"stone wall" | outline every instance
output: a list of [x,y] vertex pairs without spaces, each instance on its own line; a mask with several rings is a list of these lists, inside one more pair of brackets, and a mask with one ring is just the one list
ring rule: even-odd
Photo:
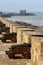
[[[28,33],[29,31],[23,31],[23,43],[29,43],[29,44],[31,43],[31,34],[30,33]],[[31,32],[31,31],[30,31]]]
[[41,60],[42,58],[43,60],[43,44],[41,40],[43,37],[38,37],[32,36],[31,39],[32,46],[31,49],[31,58],[33,63],[35,64],[36,62],[36,65],[39,65]]
[[[5,24],[6,24],[7,27],[10,27],[10,32],[17,32],[17,28],[18,26],[21,27],[23,26],[17,23],[14,23],[10,21],[5,19],[6,18],[0,17],[0,20]],[[24,25],[23,27],[25,27]]]
[[0,17],[0,20],[5,24],[6,24],[7,27],[10,27],[10,32],[17,32],[17,28],[20,27],[27,27],[25,26],[20,24],[15,22],[15,23],[12,22],[2,17]]
[[13,25],[13,32],[16,32],[17,34],[17,28],[25,28],[25,26],[19,25],[15,24],[17,25]]
[[[17,28],[17,43],[21,44],[22,42],[23,44],[23,31],[33,30],[34,29],[26,28]],[[27,40],[27,42],[28,42],[28,41]]]
[[31,35],[35,35],[36,33],[36,35],[41,33],[37,32],[30,30],[31,31],[27,30],[29,31],[23,31],[23,43],[31,43]]
[[19,24],[14,23],[14,25],[12,22],[5,19],[1,17],[0,16],[0,20],[5,24],[6,24],[7,27],[10,27],[10,32],[17,32],[17,42],[18,44],[27,43],[31,43],[31,47],[32,45],[31,50],[31,58],[33,63],[36,63],[36,65],[39,64],[40,60],[42,59],[43,61],[43,37],[39,37],[33,36],[31,35],[37,35],[41,34],[41,33],[34,31],[28,31],[31,30],[35,30],[35,27],[34,29],[29,27],[24,26]]
[[0,16],[0,20],[5,24],[6,24],[7,27],[10,27],[10,32],[14,32],[12,30],[13,23],[1,17]]

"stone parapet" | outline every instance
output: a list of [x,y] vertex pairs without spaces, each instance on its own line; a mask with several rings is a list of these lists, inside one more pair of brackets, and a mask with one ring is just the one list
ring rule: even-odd
[[17,43],[21,44],[22,42],[23,44],[23,31],[30,31],[28,30],[33,31],[35,31],[33,29],[29,28],[17,28]]
[[[35,65],[39,65],[41,61],[42,58],[43,60],[43,40],[42,42],[43,37],[36,36],[32,36],[31,39],[31,44],[32,42],[31,47],[32,45],[31,50],[31,58],[34,64],[35,63],[37,64]],[[40,34],[40,36],[41,36],[41,35]],[[42,36],[43,36],[43,35],[42,34]]]
[[42,34],[39,32],[37,32],[30,30],[26,31],[23,31],[23,43],[31,43],[31,36],[36,34],[37,35]]

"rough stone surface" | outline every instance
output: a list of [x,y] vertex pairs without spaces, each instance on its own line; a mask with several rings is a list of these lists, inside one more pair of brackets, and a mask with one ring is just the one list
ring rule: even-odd
[[43,38],[41,37],[31,37],[31,41],[32,45],[31,50],[31,56],[33,63],[35,63],[39,65],[41,63],[41,59],[43,62],[43,43],[41,39]]

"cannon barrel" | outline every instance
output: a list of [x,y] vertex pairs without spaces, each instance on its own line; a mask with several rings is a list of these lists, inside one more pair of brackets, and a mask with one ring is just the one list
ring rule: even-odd
[[13,45],[8,49],[15,49],[17,47],[31,47],[31,44],[23,43],[25,44]]

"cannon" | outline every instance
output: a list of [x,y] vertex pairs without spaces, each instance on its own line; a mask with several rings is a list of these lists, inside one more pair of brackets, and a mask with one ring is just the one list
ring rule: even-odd
[[6,42],[6,40],[11,40],[11,41],[16,43],[17,41],[17,33],[11,32],[13,33],[9,33],[3,34],[3,37],[1,39],[2,42]]
[[2,27],[4,28],[0,28],[0,34],[3,32],[10,33],[10,27]]
[[15,58],[15,55],[18,54],[22,54],[23,57],[29,59],[31,58],[31,44],[29,44],[23,43],[25,44],[13,45],[11,46],[8,51],[5,51],[6,55],[8,55],[9,58]]

